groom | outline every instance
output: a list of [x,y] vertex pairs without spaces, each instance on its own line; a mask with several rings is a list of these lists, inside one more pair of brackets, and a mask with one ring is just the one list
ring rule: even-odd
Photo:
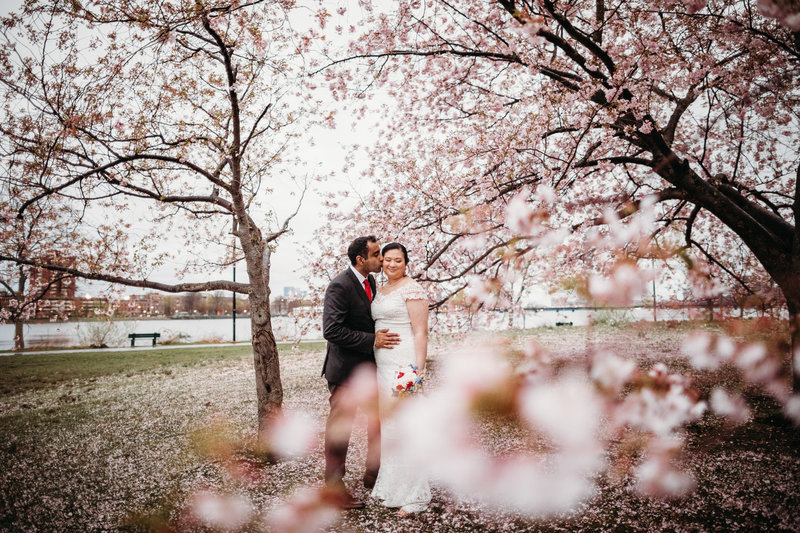
[[[399,336],[386,330],[375,332],[369,307],[377,289],[375,279],[371,274],[381,271],[382,259],[379,244],[374,236],[358,237],[349,245],[348,254],[351,265],[332,280],[325,293],[323,317],[323,336],[328,341],[327,351],[322,374],[327,380],[330,393],[330,412],[326,426],[325,445],[325,484],[338,495],[337,502],[341,508],[352,509],[364,507],[364,503],[352,497],[347,491],[343,482],[346,458],[355,412],[347,398],[348,380],[357,366],[364,365],[369,369],[372,387],[377,391],[374,348],[390,348],[399,343]],[[376,405],[368,414],[368,446],[364,486],[370,488],[374,485],[380,464],[380,427]]]

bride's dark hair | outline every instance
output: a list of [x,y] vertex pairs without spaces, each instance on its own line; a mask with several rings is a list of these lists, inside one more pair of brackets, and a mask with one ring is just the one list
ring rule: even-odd
[[410,263],[409,262],[408,254],[406,248],[401,244],[397,242],[392,242],[383,246],[381,253],[383,256],[388,251],[397,249],[401,251],[403,255],[406,264]]

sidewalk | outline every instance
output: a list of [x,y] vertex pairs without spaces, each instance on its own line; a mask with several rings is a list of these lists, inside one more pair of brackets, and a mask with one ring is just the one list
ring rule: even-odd
[[[105,348],[63,349],[46,350],[40,351],[4,352],[0,352],[0,356],[28,355],[29,354],[59,354],[78,353],[95,352],[99,353],[114,352],[139,351],[143,351],[155,349],[163,349],[210,348],[234,346],[250,345],[250,340],[233,343],[233,342],[224,343],[177,345],[157,345],[154,347],[149,345],[143,346],[127,347]],[[286,345],[292,345],[295,341],[276,341],[277,346]],[[324,342],[324,340],[310,340],[302,340],[300,344],[315,342]]]

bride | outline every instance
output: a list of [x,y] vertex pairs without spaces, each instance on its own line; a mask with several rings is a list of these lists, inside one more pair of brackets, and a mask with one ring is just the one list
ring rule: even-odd
[[423,288],[415,281],[405,274],[409,256],[403,244],[392,242],[382,248],[383,261],[382,268],[387,280],[386,284],[379,288],[371,306],[376,331],[387,328],[401,336],[401,342],[392,349],[375,349],[379,390],[379,405],[381,416],[381,465],[372,494],[386,507],[399,508],[398,515],[403,516],[426,510],[431,498],[430,487],[425,473],[407,463],[397,445],[408,435],[403,435],[387,415],[397,398],[392,396],[391,388],[397,370],[413,365],[418,366],[418,373],[423,373],[426,364],[428,327],[428,300]]

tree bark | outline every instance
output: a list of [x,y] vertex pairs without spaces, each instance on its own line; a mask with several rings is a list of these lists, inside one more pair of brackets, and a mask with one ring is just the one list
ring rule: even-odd
[[800,370],[795,366],[797,363],[798,353],[800,353],[800,309],[797,304],[789,307],[790,333],[791,358],[792,380],[792,390],[796,393],[800,392]]
[[792,244],[792,258],[791,265],[794,276],[790,276],[790,284],[788,288],[781,287],[786,300],[790,318],[790,324],[792,383],[794,393],[800,392],[800,368],[794,367],[800,357],[800,165],[798,165],[795,177],[795,187],[793,207],[794,229]]
[[[250,300],[251,330],[256,382],[258,427],[259,435],[265,430],[269,422],[279,411],[282,405],[283,395],[277,346],[271,326],[271,317],[269,301],[269,279],[270,251],[267,245],[259,238],[253,238],[247,243],[242,240],[242,247],[245,252],[245,257],[250,283],[249,296]],[[256,228],[251,227],[242,236],[261,236]]]
[[[21,315],[22,311],[21,307],[17,309],[14,316],[15,333],[14,350],[23,350],[25,346],[24,339],[24,322]],[[25,289],[27,281],[27,277],[23,266],[19,264],[19,275],[16,299],[21,305],[24,301]]]
[[794,392],[800,392],[800,377],[796,368],[794,355],[800,350],[800,250],[795,242],[794,250],[791,254],[791,259],[785,264],[776,265],[772,260],[757,256],[782,292],[786,301],[789,318],[790,350],[789,356],[792,375],[792,387]]
[[775,278],[786,300],[789,317],[790,351],[789,357],[792,374],[792,388],[794,392],[800,392],[800,380],[799,369],[795,366],[796,362],[795,356],[800,349],[800,252],[796,252],[794,259],[794,268],[787,268],[780,277]]
[[794,221],[793,232],[788,260],[775,273],[768,271],[782,291],[786,301],[789,314],[790,354],[790,366],[792,373],[792,388],[795,393],[800,392],[800,368],[795,368],[796,355],[800,358],[800,216],[800,166],[798,166],[795,178],[795,184],[794,199],[792,207]]
[[25,348],[24,337],[24,322],[17,318],[14,322],[15,329],[14,350],[22,350]]
[[256,381],[258,425],[259,434],[264,431],[268,423],[281,408],[283,396],[277,347],[271,325],[271,319],[269,307],[269,299],[251,292],[250,298],[252,343]]

